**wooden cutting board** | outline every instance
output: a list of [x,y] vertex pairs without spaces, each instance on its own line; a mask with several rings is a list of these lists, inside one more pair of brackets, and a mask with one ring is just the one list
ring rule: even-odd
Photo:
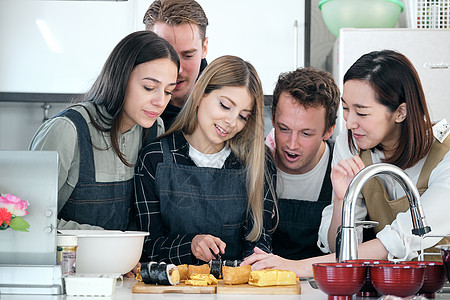
[[277,286],[272,286],[262,287],[254,286],[249,284],[233,285],[228,285],[224,284],[222,280],[219,280],[217,287],[217,294],[256,294],[263,295],[261,294],[270,295],[294,295],[301,294],[301,285],[298,279],[295,285]]
[[216,293],[216,289],[217,285],[201,286],[197,286],[187,285],[184,283],[180,283],[175,286],[171,286],[148,284],[143,283],[145,282],[136,282],[132,287],[132,293],[150,293],[154,294],[167,293],[173,293],[196,294],[212,294]]
[[132,293],[150,293],[154,294],[167,293],[200,294],[239,294],[246,295],[244,294],[267,295],[296,295],[301,294],[301,285],[299,281],[294,285],[260,287],[247,284],[235,285],[227,285],[223,283],[223,280],[219,280],[218,285],[200,286],[193,286],[180,283],[175,286],[170,286],[147,284],[140,282],[135,283],[132,287]]

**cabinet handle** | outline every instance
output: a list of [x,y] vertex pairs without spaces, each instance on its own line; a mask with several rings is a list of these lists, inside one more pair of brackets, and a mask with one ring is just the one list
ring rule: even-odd
[[49,103],[45,102],[44,103],[41,107],[42,108],[43,108],[44,113],[43,122],[47,121],[49,118],[49,110],[51,107],[51,105]]

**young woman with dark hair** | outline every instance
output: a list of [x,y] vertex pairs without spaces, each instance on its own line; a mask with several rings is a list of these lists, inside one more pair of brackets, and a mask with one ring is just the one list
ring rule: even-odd
[[[341,225],[343,200],[349,183],[360,170],[371,164],[385,162],[398,166],[407,174],[416,185],[421,196],[422,208],[433,235],[450,235],[450,224],[447,220],[450,209],[450,202],[447,198],[450,193],[450,140],[448,126],[445,120],[441,120],[438,125],[442,130],[432,124],[419,77],[412,63],[402,54],[389,50],[366,53],[350,67],[345,76],[342,99],[343,111],[347,129],[336,140],[331,176],[334,194],[332,203],[323,210],[318,244],[324,252],[334,252],[337,229]],[[398,260],[410,260],[418,257],[421,246],[421,237],[412,234],[412,225],[408,202],[403,188],[391,177],[380,175],[366,183],[356,204],[355,211],[356,220],[369,219],[380,223],[375,229],[376,237],[363,242],[362,228],[357,227],[359,243],[358,256],[362,258]],[[247,259],[245,263],[252,264],[255,269],[273,267],[292,269],[301,277],[312,276],[312,263],[336,260],[333,254],[297,261],[291,261],[272,255],[258,253]],[[435,251],[434,246],[439,243],[449,243],[449,239],[437,237],[423,239],[423,247],[426,253]]]
[[98,77],[89,91],[83,95],[78,103],[61,112],[53,118],[42,124],[31,141],[30,150],[57,151],[59,155],[58,229],[92,229],[97,228],[126,230],[128,225],[133,191],[134,165],[141,147],[164,131],[164,126],[159,117],[169,101],[175,85],[180,64],[178,56],[170,44],[151,31],[140,31],[129,34],[113,49]]
[[[412,63],[402,54],[389,50],[371,52],[364,55],[353,64],[344,76],[344,88],[342,98],[344,117],[348,131],[338,139],[335,155],[333,159],[335,164],[331,173],[334,193],[334,204],[323,213],[320,241],[325,245],[329,242],[329,249],[335,251],[336,230],[341,223],[342,201],[349,183],[359,170],[374,163],[383,162],[398,166],[411,178],[418,188],[424,213],[434,234],[450,234],[450,225],[445,220],[443,212],[448,211],[450,203],[443,198],[450,192],[450,138],[433,134],[433,128],[419,77]],[[380,222],[375,229],[376,238],[368,242],[373,244],[369,253],[359,252],[372,257],[405,260],[416,258],[420,249],[421,238],[411,233],[411,218],[408,202],[402,187],[391,177],[380,175],[366,183],[362,190],[362,194],[356,206],[357,219],[362,220],[368,215],[371,220]],[[426,238],[422,243],[427,253],[432,251],[441,238]],[[362,239],[362,230],[360,229],[358,238]]]

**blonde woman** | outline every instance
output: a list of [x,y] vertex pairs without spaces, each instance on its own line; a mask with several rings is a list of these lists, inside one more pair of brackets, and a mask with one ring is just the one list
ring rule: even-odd
[[136,167],[135,186],[136,195],[135,204],[138,217],[138,229],[151,232],[145,242],[142,260],[164,261],[178,264],[207,262],[219,255],[224,259],[241,259],[251,254],[255,246],[271,253],[271,232],[274,207],[273,184],[276,171],[269,154],[265,153],[264,132],[263,93],[259,77],[251,64],[233,56],[224,56],[216,59],[207,67],[198,80],[185,106],[168,132],[162,137],[142,150]]

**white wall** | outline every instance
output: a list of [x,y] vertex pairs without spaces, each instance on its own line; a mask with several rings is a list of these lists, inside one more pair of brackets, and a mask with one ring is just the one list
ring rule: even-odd
[[[32,137],[37,129],[42,123],[44,116],[44,111],[41,107],[43,103],[6,102],[5,102],[0,102],[0,150],[27,150]],[[65,107],[67,105],[61,103],[50,104],[49,116],[53,116]]]
[[[0,92],[43,93],[84,93],[95,79],[111,50],[127,34],[137,30],[143,30],[142,18],[151,0],[129,0],[125,2],[105,1],[53,1],[31,0],[0,0]],[[43,103],[17,102],[0,102],[0,150],[26,150],[33,135],[42,122],[44,116]],[[52,103],[49,112],[49,118],[66,107],[66,103]]]
[[[450,100],[450,31],[438,29],[418,29],[402,28],[364,29],[347,28],[341,29],[339,39],[336,41],[334,49],[334,59],[333,70],[334,76],[342,93],[343,85],[343,78],[345,73],[350,67],[361,55],[377,50],[389,49],[397,51],[405,55],[412,63],[416,69],[420,78],[425,95],[430,115],[432,121],[438,121],[444,118],[450,121],[450,108],[449,104]],[[342,106],[340,108],[335,132],[339,132],[345,129],[345,123],[342,116]]]
[[[41,93],[84,93],[95,79],[108,55],[119,40],[129,33],[145,29],[142,20],[145,12],[153,0],[103,1],[0,0],[0,92]],[[210,21],[207,31],[209,38],[209,52],[207,56],[208,62],[223,54],[237,55],[251,62],[257,70],[262,80],[265,94],[271,95],[279,73],[292,70],[296,66],[304,66],[304,0],[284,0],[278,4],[270,0],[232,0],[228,1],[208,0],[198,0],[204,9]],[[0,150],[26,150],[33,135],[42,122],[44,112],[41,103],[15,102],[0,102]],[[66,106],[65,103],[52,104],[49,113],[50,118]],[[294,30],[294,20],[298,21],[298,32]]]
[[[196,0],[204,9],[209,21],[207,32],[209,42],[207,60],[211,61],[220,56],[228,54],[238,56],[252,63],[261,79],[265,95],[272,95],[274,87],[280,73],[293,70],[298,67],[304,66],[304,39],[305,17],[305,0],[284,0],[276,2],[272,0],[229,0],[225,1],[209,0]],[[297,20],[297,29],[293,26]]]
[[142,18],[143,12],[139,11],[140,3],[149,2],[142,0],[129,0],[125,2],[105,1],[56,1],[22,0],[0,0],[0,65],[2,69],[0,76],[0,92],[81,93],[86,91],[95,79],[108,55],[116,44],[129,33],[139,29],[144,29]]

